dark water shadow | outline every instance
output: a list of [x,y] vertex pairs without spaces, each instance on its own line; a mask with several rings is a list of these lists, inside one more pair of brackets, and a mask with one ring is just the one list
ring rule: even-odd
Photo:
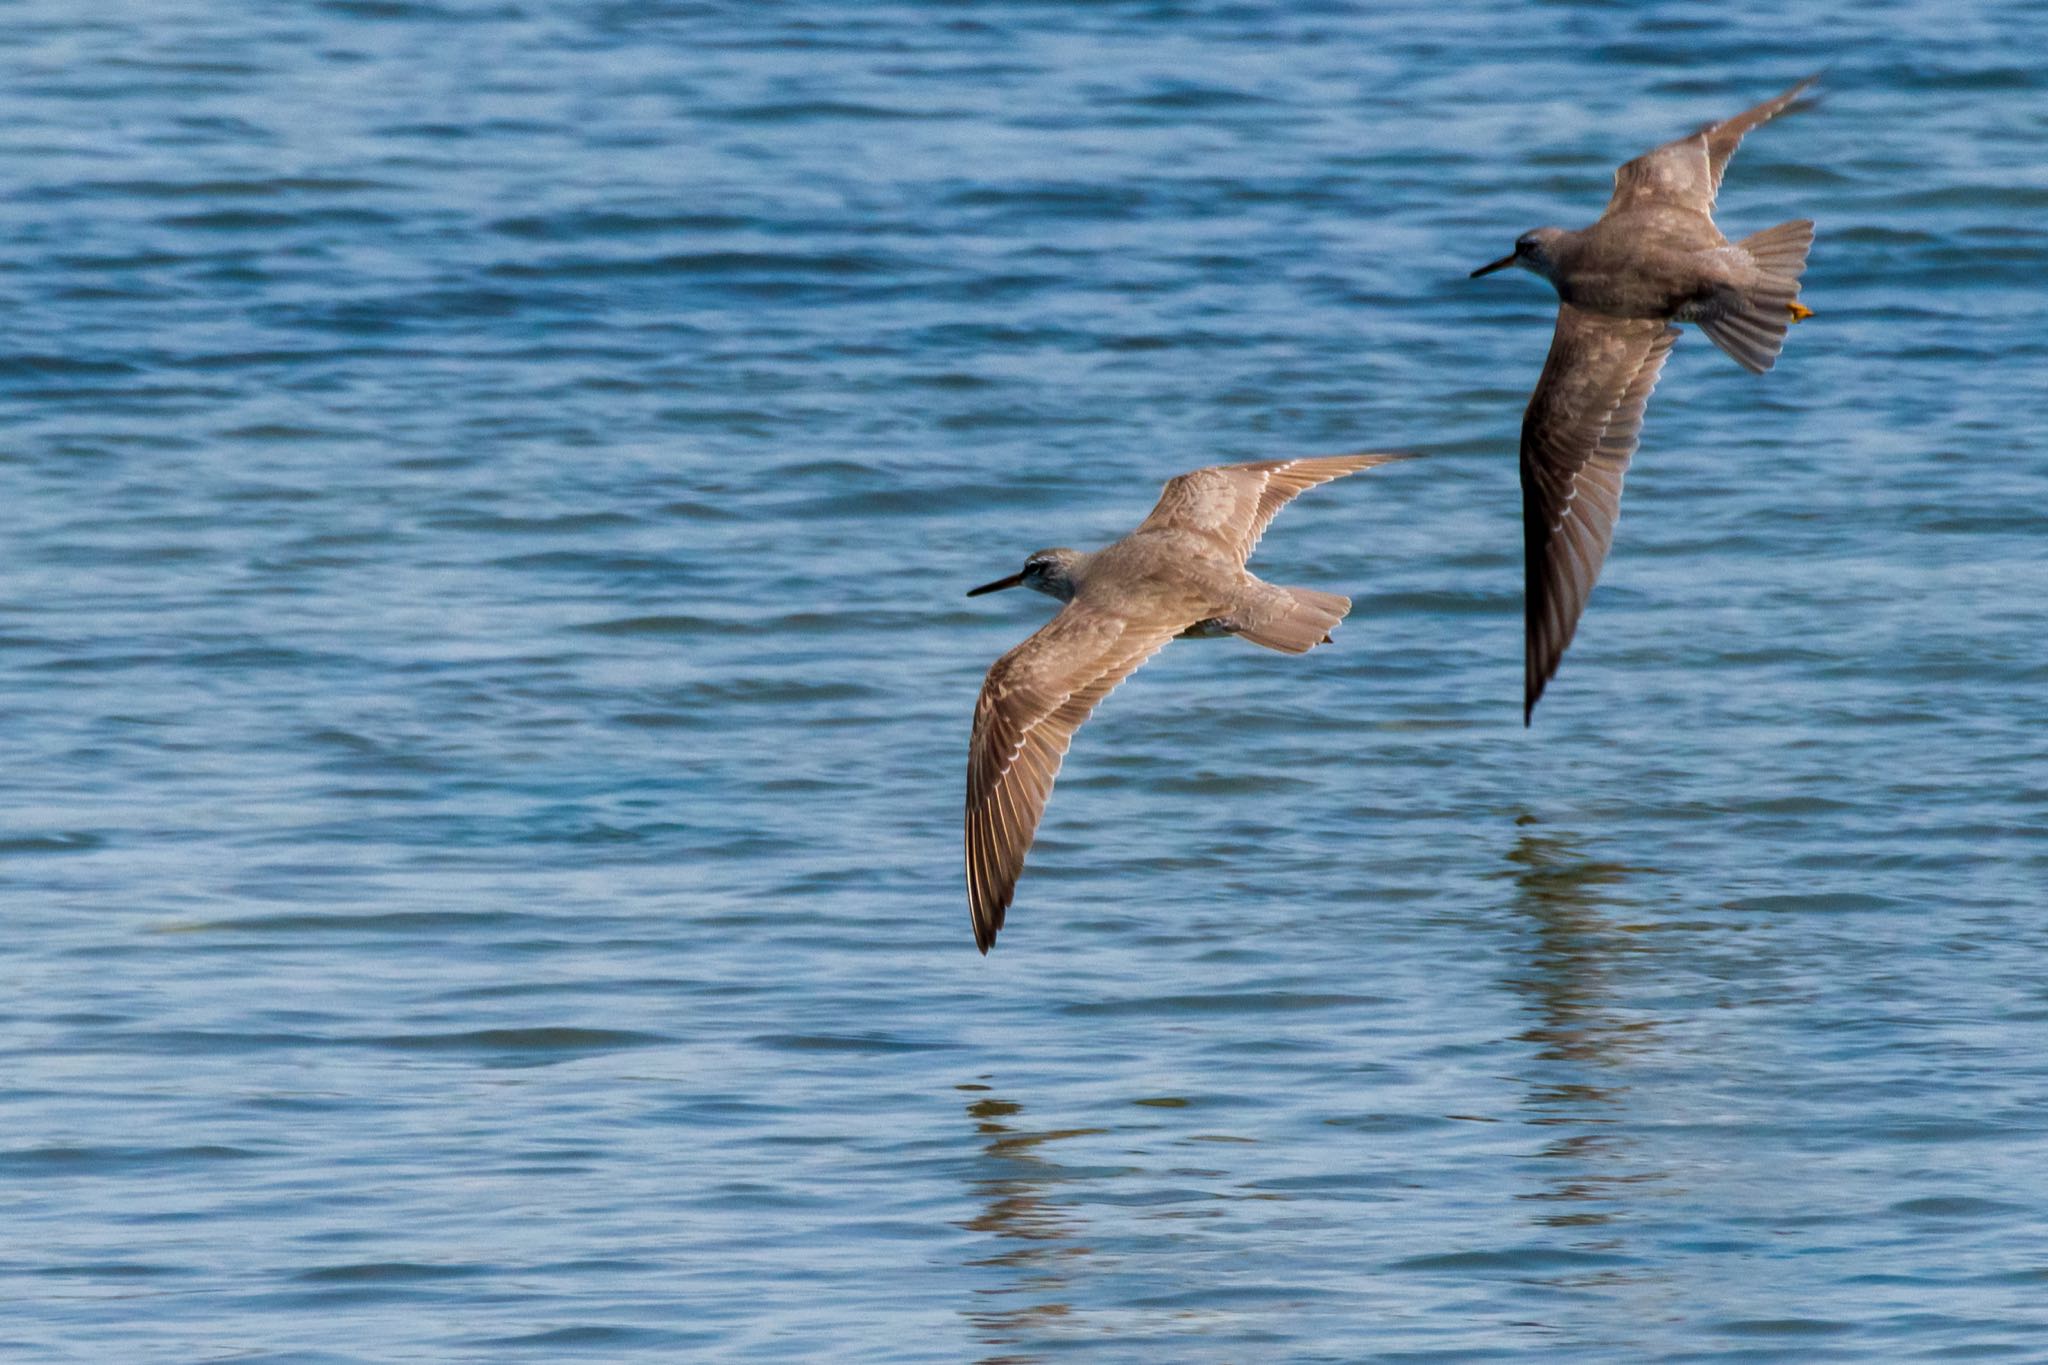
[[1075,1311],[1070,1290],[1074,1276],[1092,1249],[1080,1240],[1085,1226],[1070,1204],[1056,1198],[1059,1187],[1079,1178],[1041,1148],[1064,1139],[1095,1135],[1107,1130],[1092,1128],[1032,1130],[1019,1121],[1024,1106],[999,1098],[978,1084],[959,1087],[971,1096],[964,1110],[985,1142],[968,1185],[982,1211],[959,1225],[991,1240],[966,1265],[997,1272],[997,1283],[977,1288],[965,1314],[978,1340],[995,1353],[981,1357],[981,1365],[1011,1365],[1040,1358],[1037,1354],[1017,1352],[1020,1344],[1053,1328]]
[[1551,1234],[1564,1233],[1577,1250],[1610,1253],[1626,1251],[1625,1225],[1651,1199],[1678,1194],[1671,1174],[1648,1159],[1631,1120],[1633,1073],[1661,1046],[1660,1021],[1628,1005],[1625,977],[1638,966],[1630,959],[1661,951],[1657,938],[1626,917],[1630,876],[1651,870],[1587,858],[1574,835],[1524,829],[1509,854],[1512,908],[1533,934],[1525,968],[1507,983],[1526,998],[1530,1023],[1515,1039],[1531,1048],[1519,1077],[1526,1087],[1523,1121],[1546,1132],[1532,1164],[1539,1174],[1536,1187],[1518,1197],[1532,1204],[1532,1223]]

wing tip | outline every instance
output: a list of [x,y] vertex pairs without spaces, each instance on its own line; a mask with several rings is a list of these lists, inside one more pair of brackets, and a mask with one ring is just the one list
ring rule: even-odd
[[968,897],[972,930],[977,948],[984,957],[994,944],[1003,926],[1011,894],[1003,890],[1000,879],[991,877],[986,855],[976,858],[976,850],[970,849],[968,873]]
[[1773,117],[1803,112],[1817,106],[1821,102],[1818,95],[1808,93],[1825,74],[1824,69],[1808,75],[1797,81],[1779,96],[1780,106]]
[[1770,118],[1789,110],[1792,101],[1819,82],[1833,68],[1831,63],[1798,78],[1775,95],[1721,122],[1729,122],[1767,108],[1773,109]]
[[1327,455],[1299,456],[1275,460],[1251,461],[1205,467],[1187,473],[1196,474],[1211,472],[1249,472],[1268,476],[1289,469],[1297,469],[1304,466],[1340,467],[1326,477],[1334,478],[1368,470],[1384,465],[1426,458],[1422,453],[1409,451],[1354,451]]
[[1825,67],[1801,78],[1778,94],[1747,110],[1702,128],[1699,134],[1709,136],[1722,129],[1733,128],[1736,132],[1736,141],[1754,128],[1781,116],[1806,110],[1818,102],[1816,98],[1802,98],[1830,69]]
[[1368,451],[1350,452],[1325,459],[1356,461],[1355,470],[1361,471],[1390,464],[1425,458],[1422,452],[1404,451]]
[[993,946],[1002,926],[1004,915],[1000,906],[992,912],[977,900],[970,903],[972,929],[976,946],[980,954],[985,957]]

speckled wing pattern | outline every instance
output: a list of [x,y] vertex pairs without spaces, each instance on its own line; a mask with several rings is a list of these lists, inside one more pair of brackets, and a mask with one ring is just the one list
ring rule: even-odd
[[1020,872],[1071,738],[1101,699],[1191,622],[1136,622],[1075,602],[991,666],[976,705],[970,748],[966,795],[965,842],[969,900],[976,946],[986,954],[1002,926]]
[[1213,537],[1242,567],[1279,510],[1305,490],[1367,468],[1414,457],[1406,454],[1379,452],[1212,466],[1175,477],[1165,484],[1160,501],[1137,530],[1174,530],[1195,532]]
[[1810,75],[1779,95],[1737,115],[1655,148],[1618,168],[1615,178],[1615,190],[1605,212],[1657,203],[1670,204],[1710,215],[1727,165],[1746,133],[1786,110],[1819,77]]
[[1637,447],[1645,406],[1678,330],[1659,319],[1614,319],[1562,304],[1548,358],[1525,413],[1520,454],[1525,540],[1525,725],[1570,642],[1612,540],[1625,471]]

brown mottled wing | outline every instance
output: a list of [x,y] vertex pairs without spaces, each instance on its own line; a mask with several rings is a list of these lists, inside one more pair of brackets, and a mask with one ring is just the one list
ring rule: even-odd
[[966,793],[965,844],[968,892],[976,945],[986,954],[1002,926],[1025,858],[1071,738],[1100,700],[1191,622],[1138,623],[1072,602],[1044,627],[997,661],[990,669],[977,702],[971,739]]
[[1613,319],[1562,305],[1548,358],[1523,419],[1520,460],[1525,532],[1525,726],[1572,637],[1612,540],[1625,471],[1637,446],[1645,406],[1678,330],[1657,319]]
[[1242,566],[1279,510],[1301,492],[1330,480],[1379,465],[1415,457],[1400,453],[1361,453],[1346,455],[1204,467],[1168,481],[1156,506],[1138,530],[1167,529],[1193,531],[1212,536]]
[[1605,212],[1652,203],[1674,204],[1710,215],[1727,165],[1746,133],[1786,110],[1819,77],[1810,75],[1779,95],[1737,115],[1663,145],[1623,165],[1615,175],[1615,190]]

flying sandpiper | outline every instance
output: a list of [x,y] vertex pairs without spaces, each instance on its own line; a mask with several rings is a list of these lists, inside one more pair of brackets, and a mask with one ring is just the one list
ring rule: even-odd
[[1813,315],[1798,301],[1799,281],[1814,234],[1811,220],[1791,220],[1730,244],[1713,223],[1712,212],[1726,165],[1746,133],[1787,109],[1816,78],[1810,76],[1768,102],[1659,147],[1620,167],[1613,195],[1599,221],[1578,231],[1546,226],[1521,234],[1513,253],[1471,272],[1473,279],[1515,265],[1551,281],[1561,301],[1550,352],[1524,415],[1520,450],[1525,542],[1525,726],[1569,644],[1612,540],[1624,473],[1637,446],[1645,405],[1677,333],[1674,322],[1696,322],[1719,347],[1754,374],[1772,368],[1790,324]]
[[1173,638],[1236,635],[1270,649],[1297,655],[1325,642],[1352,605],[1347,597],[1315,590],[1271,585],[1246,572],[1245,563],[1273,516],[1296,495],[1326,481],[1410,456],[1387,452],[1207,467],[1171,479],[1153,511],[1133,533],[1094,553],[1057,548],[1034,551],[1019,572],[969,591],[969,597],[1024,585],[1066,603],[1050,622],[991,666],[975,707],[966,790],[965,841],[968,892],[975,942],[985,955],[1002,927],[1022,866],[1072,736],[1102,698]]

